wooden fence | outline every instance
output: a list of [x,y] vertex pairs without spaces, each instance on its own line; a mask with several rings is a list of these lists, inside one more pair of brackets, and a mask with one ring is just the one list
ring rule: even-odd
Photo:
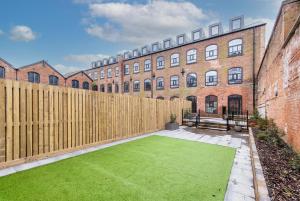
[[182,118],[181,113],[182,109],[191,107],[190,102],[182,99],[177,99],[173,101],[144,98],[119,94],[110,94],[78,89],[60,87],[8,80],[0,80],[0,166],[4,167],[10,164],[16,164],[54,154],[82,148],[86,146],[113,141],[163,129],[165,125],[169,120],[171,112],[177,114],[177,120],[180,124]]

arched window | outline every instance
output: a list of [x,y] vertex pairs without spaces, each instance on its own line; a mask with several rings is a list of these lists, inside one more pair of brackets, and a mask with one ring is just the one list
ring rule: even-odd
[[192,49],[188,51],[187,52],[187,62],[188,64],[193,63],[195,63],[197,58],[197,50],[196,49]]
[[196,73],[189,73],[186,78],[187,86],[188,87],[196,87],[197,85],[197,77]]
[[217,79],[217,71],[213,71],[215,70],[206,72],[205,77],[205,85],[208,86],[213,86],[217,85],[218,80]]
[[164,59],[164,57],[163,56],[159,56],[158,58],[157,56],[157,69],[163,69],[165,64]]
[[92,87],[93,92],[94,91],[98,91],[98,87],[97,84],[93,84]]
[[147,59],[146,61],[145,59],[144,66],[144,71],[150,71],[151,69],[151,60]]
[[230,68],[228,71],[228,83],[231,84],[241,84],[243,80],[242,75],[242,68],[240,67],[232,67],[234,68]]
[[127,63],[124,67],[124,75],[129,75],[129,65]]
[[89,83],[86,81],[84,81],[82,87],[83,89],[87,89],[88,91],[89,87]]
[[164,100],[164,97],[160,96],[158,96],[157,99]]
[[115,93],[119,93],[119,84],[115,84]]
[[229,41],[228,46],[228,55],[231,56],[235,56],[242,55],[243,48],[243,44],[242,39],[236,39]]
[[149,79],[145,79],[144,82],[144,91],[151,91],[151,80]]
[[53,75],[50,75],[49,78],[49,84],[52,85],[58,85],[58,77]]
[[0,78],[5,78],[5,68],[4,67],[0,67]]
[[210,45],[206,47],[206,60],[208,60],[217,59],[218,55],[218,49],[217,45]]
[[100,79],[104,79],[105,78],[105,74],[104,70],[101,70],[100,73]]
[[177,53],[175,53],[171,55],[171,67],[176,66],[178,66],[180,61],[179,56],[179,54]]
[[133,82],[133,91],[136,92],[140,91],[140,81],[136,80]]
[[112,84],[110,82],[107,86],[107,93],[112,93]]
[[206,113],[216,114],[218,113],[217,108],[218,110],[218,100],[217,96],[211,95],[207,96],[206,95],[205,102],[205,107]]
[[172,96],[170,99],[171,101],[176,99],[180,97],[176,96]]
[[138,73],[139,71],[139,63],[134,63],[133,67],[133,71],[134,73]]
[[163,90],[164,88],[164,78],[162,77],[158,77],[156,80],[156,86],[157,90]]
[[112,77],[112,70],[113,69],[109,68],[107,70],[107,77],[110,78]]
[[170,88],[178,88],[179,86],[179,76],[175,75],[173,76],[171,76],[170,79]]
[[34,83],[40,83],[40,75],[38,73],[34,72],[28,72],[28,81]]
[[100,92],[105,92],[105,86],[106,85],[102,84],[100,86]]
[[124,90],[123,88],[124,93],[128,93],[129,91],[129,82],[127,81],[125,82],[124,83]]
[[240,95],[235,94],[233,95],[228,96],[228,115],[235,114],[242,114],[242,96]]

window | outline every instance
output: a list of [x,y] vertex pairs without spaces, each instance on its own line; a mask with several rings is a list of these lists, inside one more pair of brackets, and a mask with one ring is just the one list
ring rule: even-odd
[[115,70],[115,76],[118,77],[119,75],[119,67],[116,67]]
[[222,32],[222,28],[220,23],[215,23],[217,24],[213,24],[209,26],[209,34],[210,36],[214,36],[218,35]]
[[242,16],[238,16],[240,17],[236,17],[230,20],[230,31],[233,31],[241,29],[244,25],[244,17]]
[[152,51],[155,52],[159,50],[159,43],[156,43],[152,44]]
[[217,114],[218,101],[217,98],[218,100],[217,96],[211,95],[207,96],[206,95],[205,102],[205,107],[206,113]]
[[40,75],[38,73],[34,72],[28,72],[28,81],[34,83],[40,83]]
[[228,83],[231,84],[238,84],[242,83],[242,68],[240,67],[235,67],[230,69],[229,68],[228,75]]
[[197,58],[197,50],[196,49],[192,49],[192,50],[187,51],[187,61],[188,65],[190,63],[195,63]]
[[170,88],[178,88],[179,86],[179,76],[175,75],[173,76],[171,76],[170,81]]
[[231,40],[228,45],[228,55],[231,56],[235,56],[242,55],[242,39],[233,39],[235,40]]
[[49,78],[49,84],[52,85],[58,85],[58,77],[53,75],[50,75]]
[[140,81],[137,81],[137,80],[133,82],[133,91],[136,92],[140,91]]
[[147,91],[151,91],[151,80],[150,79],[146,79],[144,82],[144,90]]
[[108,59],[104,59],[103,61],[103,65],[107,65],[108,63]]
[[179,65],[179,54],[177,53],[173,54],[171,56],[171,66],[175,66]]
[[197,85],[197,77],[196,73],[189,73],[187,76],[186,80],[187,84],[187,87],[196,87]]
[[217,59],[218,53],[218,49],[217,45],[209,45],[211,46],[207,46],[206,49],[206,60],[208,60]]
[[229,115],[233,114],[238,115],[242,114],[242,96],[240,95],[235,94],[233,95],[228,96],[228,113]]
[[181,45],[185,43],[185,35],[181,35],[177,36],[177,45]]
[[130,92],[129,91],[129,82],[127,81],[125,82],[124,83],[124,87],[123,91],[126,93]]
[[72,88],[79,88],[79,81],[77,80],[72,80]]
[[201,39],[202,37],[202,33],[203,33],[202,29],[198,29],[200,30],[196,30],[192,32],[192,37],[193,41],[196,41]]
[[107,86],[107,91],[108,93],[112,93],[112,84],[110,82]]
[[134,63],[133,68],[134,73],[138,73],[139,71],[139,63]]
[[115,93],[119,93],[119,85],[117,84],[115,84]]
[[164,41],[164,49],[166,49],[171,47],[171,40],[169,39],[165,40]]
[[158,77],[156,81],[156,86],[157,90],[163,90],[164,88],[164,78],[162,77]]
[[129,75],[129,65],[127,63],[124,67],[124,75]]
[[105,75],[104,74],[104,70],[101,70],[100,74],[100,78],[103,79],[104,79]]
[[164,59],[164,57],[163,56],[159,56],[157,59],[157,69],[163,69],[165,64]]
[[102,84],[100,86],[100,92],[105,92],[105,86],[106,85]]
[[83,89],[87,89],[88,91],[89,87],[89,83],[86,81],[84,81],[82,87]]
[[144,65],[144,71],[150,71],[151,69],[151,62],[148,58],[148,60],[145,60]]
[[146,46],[142,48],[142,54],[144,55],[148,53],[148,47]]
[[133,57],[136,57],[140,55],[137,53],[139,53],[137,49],[135,50],[133,50]]
[[5,78],[5,68],[4,67],[0,67],[0,78]]
[[205,78],[205,85],[208,86],[213,86],[217,85],[217,71],[208,71],[207,73],[206,71]]
[[109,68],[107,70],[107,77],[110,78],[112,77],[112,70],[113,69]]

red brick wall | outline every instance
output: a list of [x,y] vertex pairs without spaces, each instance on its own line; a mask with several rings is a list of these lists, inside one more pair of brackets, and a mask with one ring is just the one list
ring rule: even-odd
[[[275,29],[260,69],[257,80],[258,81],[257,94],[257,107],[262,115],[274,120],[275,122],[286,134],[284,138],[287,142],[291,144],[296,151],[300,152],[300,78],[300,31],[299,24],[295,26],[296,19],[300,12],[300,2],[299,1],[291,3],[284,4],[281,11],[275,27]],[[289,36],[293,37],[288,37],[290,33],[295,28],[295,33]]]
[[15,80],[16,78],[16,71],[13,67],[9,66],[11,65],[5,62],[0,59],[0,67],[4,67],[5,71],[5,79],[10,79]]
[[28,81],[28,72],[35,72],[40,74],[40,83],[45,84],[49,84],[49,76],[52,75],[57,76],[59,79],[59,86],[65,86],[65,81],[64,77],[52,68],[45,62],[40,62],[33,64],[23,68],[18,69],[17,74],[17,79],[21,81]]
[[66,79],[66,86],[68,87],[72,87],[72,80],[78,80],[79,82],[79,88],[82,88],[83,86],[83,82],[85,82],[85,81],[89,83],[89,89],[92,89],[92,84],[93,82],[85,73],[81,72],[79,73],[78,73],[74,75],[67,78]]

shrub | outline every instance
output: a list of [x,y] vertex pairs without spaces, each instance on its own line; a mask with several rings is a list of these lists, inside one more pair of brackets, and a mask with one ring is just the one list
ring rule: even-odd
[[268,120],[263,118],[259,118],[257,121],[258,126],[260,130],[266,130],[268,126]]
[[265,131],[260,131],[256,136],[258,140],[263,140],[264,141],[268,140],[269,136],[267,132]]
[[256,107],[253,113],[253,116],[249,119],[256,120],[261,119],[261,117]]
[[300,171],[300,155],[297,155],[297,156],[289,161],[289,163],[292,168],[293,169],[298,171],[299,173]]
[[171,123],[175,123],[176,122],[176,118],[177,118],[176,114],[171,114],[170,117],[170,121]]

